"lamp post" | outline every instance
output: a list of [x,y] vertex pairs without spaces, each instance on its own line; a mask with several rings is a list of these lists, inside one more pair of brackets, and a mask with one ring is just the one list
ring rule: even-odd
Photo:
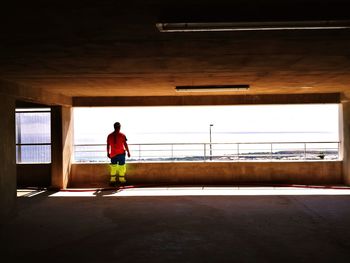
[[211,129],[213,126],[213,124],[210,124],[209,128],[210,138],[210,160],[212,160],[212,134]]

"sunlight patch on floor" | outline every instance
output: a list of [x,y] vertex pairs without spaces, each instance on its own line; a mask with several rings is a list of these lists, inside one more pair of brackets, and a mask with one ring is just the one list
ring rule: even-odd
[[42,190],[26,189],[17,189],[17,197],[32,197],[40,194],[46,192],[46,190]]
[[152,187],[148,188],[130,188],[110,190],[104,190],[98,189],[92,190],[85,190],[81,191],[74,189],[69,189],[52,194],[50,197],[121,197],[144,196],[268,196],[291,195],[350,195],[350,188],[337,189],[319,188],[310,188],[288,187]]

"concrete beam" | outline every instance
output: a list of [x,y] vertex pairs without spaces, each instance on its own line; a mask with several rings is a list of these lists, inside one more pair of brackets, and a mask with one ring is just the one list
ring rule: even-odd
[[119,97],[73,97],[73,106],[77,107],[82,106],[174,106],[197,105],[232,105],[277,104],[298,104],[321,103],[340,103],[340,93],[317,93],[313,94],[309,93],[310,94],[289,94],[257,95],[225,95],[213,96],[215,95],[207,96],[200,95],[182,96],[157,96]]
[[15,134],[15,98],[8,96],[0,95],[0,120],[1,124],[0,135],[1,140],[0,147],[0,157],[1,161],[0,170],[0,223],[7,221],[11,217],[15,214],[16,206],[16,157]]
[[30,87],[11,82],[2,80],[0,80],[0,94],[9,95],[14,97],[18,100],[21,100],[48,105],[57,105],[72,106],[72,100],[70,97],[60,94],[56,94],[49,91],[47,89],[35,88]]

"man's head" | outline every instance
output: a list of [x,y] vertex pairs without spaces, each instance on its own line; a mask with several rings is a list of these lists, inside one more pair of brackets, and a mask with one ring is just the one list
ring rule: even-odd
[[121,126],[119,122],[115,122],[114,125],[115,132],[116,131],[120,131],[120,128]]

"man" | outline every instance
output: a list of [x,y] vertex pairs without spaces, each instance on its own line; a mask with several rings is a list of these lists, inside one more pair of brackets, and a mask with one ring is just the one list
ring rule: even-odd
[[115,122],[114,125],[114,132],[108,135],[107,140],[107,156],[111,159],[110,170],[110,184],[114,187],[117,183],[116,177],[118,171],[119,179],[119,183],[126,183],[125,175],[126,173],[125,154],[125,150],[127,151],[128,157],[131,157],[127,142],[126,136],[122,133],[120,131],[121,126],[119,122]]

